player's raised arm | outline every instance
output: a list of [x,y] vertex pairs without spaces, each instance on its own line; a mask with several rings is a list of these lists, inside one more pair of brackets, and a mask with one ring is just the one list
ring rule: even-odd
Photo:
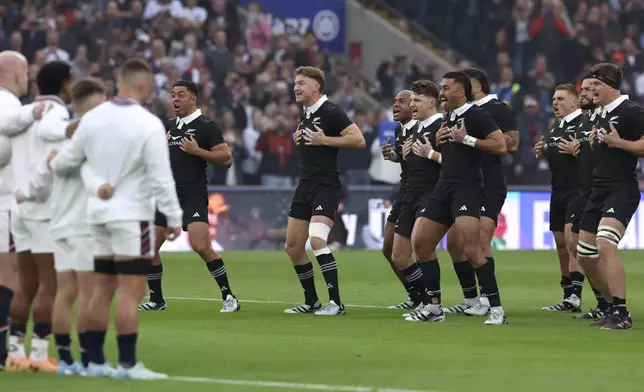
[[145,143],[143,154],[143,160],[145,164],[149,183],[156,198],[158,209],[166,216],[168,227],[173,228],[180,228],[182,225],[182,210],[179,203],[174,180],[170,165],[169,155],[165,133],[165,129],[161,121],[156,119],[155,129],[150,132]]
[[69,143],[65,144],[61,149],[48,159],[48,166],[55,174],[63,175],[81,167],[86,158],[84,147],[84,145],[88,139],[86,134],[89,132],[87,120],[83,121],[81,120],[77,129]]

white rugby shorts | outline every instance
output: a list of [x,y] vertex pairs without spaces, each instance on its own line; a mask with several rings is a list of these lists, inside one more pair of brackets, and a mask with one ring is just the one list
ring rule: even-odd
[[15,247],[12,233],[11,232],[11,213],[9,210],[0,212],[0,253],[15,253]]
[[34,254],[54,253],[54,243],[49,230],[49,221],[40,221],[24,219],[17,217],[16,214],[11,214],[11,232],[13,237],[13,241],[15,245],[15,252],[18,253],[26,251],[30,251]]
[[154,256],[155,232],[154,221],[118,221],[102,224],[90,225],[90,231],[94,241],[94,257],[115,255],[136,258],[149,258]]
[[54,258],[56,271],[59,272],[71,271],[86,272],[94,271],[94,242],[91,236],[86,235],[65,238],[55,240]]

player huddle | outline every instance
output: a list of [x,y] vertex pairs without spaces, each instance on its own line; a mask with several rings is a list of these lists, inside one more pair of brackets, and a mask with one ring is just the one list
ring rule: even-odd
[[[165,379],[167,375],[151,371],[137,360],[138,310],[162,310],[166,308],[161,292],[162,265],[157,253],[164,240],[174,240],[183,229],[189,232],[191,245],[204,260],[211,274],[220,286],[223,302],[222,313],[239,311],[239,302],[232,293],[223,261],[210,244],[207,221],[208,209],[206,182],[206,162],[230,166],[233,157],[216,124],[203,116],[196,106],[197,89],[193,82],[178,81],[172,90],[176,116],[164,123],[140,105],[154,88],[153,76],[147,63],[136,59],[126,61],[117,71],[118,94],[108,102],[106,86],[99,80],[86,77],[73,82],[69,63],[55,61],[45,64],[36,77],[39,95],[33,103],[22,106],[18,98],[27,92],[27,61],[20,53],[7,51],[0,53],[0,196],[0,361],[0,370],[56,372],[60,374],[129,379]],[[113,368],[104,355],[105,337],[109,322],[109,310],[117,290],[115,325],[118,348],[118,366]],[[76,361],[70,349],[72,310],[77,301],[78,307],[76,326],[80,348],[80,360]],[[29,356],[25,351],[24,340],[30,312],[34,323]],[[53,333],[59,356],[58,362],[48,357],[49,340]],[[150,301],[142,303],[148,278],[152,296]],[[66,105],[71,102],[76,119],[71,119]],[[8,354],[6,350],[7,332],[10,332]]]
[[[148,370],[136,357],[138,310],[157,311],[168,309],[161,290],[163,268],[158,253],[165,239],[175,239],[182,229],[188,231],[192,248],[200,255],[221,290],[224,314],[241,309],[230,287],[224,262],[209,243],[206,163],[230,166],[233,158],[218,126],[197,110],[197,86],[184,80],[174,84],[172,94],[176,117],[164,123],[141,106],[155,84],[147,63],[130,59],[117,70],[118,96],[106,102],[106,88],[101,81],[87,77],[73,82],[68,63],[54,61],[43,66],[36,78],[41,95],[31,104],[22,106],[18,98],[27,91],[27,62],[21,54],[3,51],[0,55],[0,303],[0,360],[4,363],[6,334],[10,332],[6,371],[30,370],[117,378],[162,379],[168,376]],[[486,74],[478,69],[446,73],[439,84],[421,79],[397,95],[392,108],[397,125],[395,139],[382,147],[383,157],[402,166],[401,185],[386,226],[383,252],[408,294],[407,300],[390,308],[411,310],[403,316],[409,322],[444,322],[446,313],[487,317],[485,325],[508,324],[501,302],[490,244],[507,194],[501,157],[518,149],[519,137],[511,109],[492,95]],[[581,96],[571,84],[557,87],[552,101],[557,119],[548,135],[535,145],[535,154],[546,155],[552,171],[551,224],[559,255],[564,299],[543,310],[581,312],[581,291],[586,276],[598,298],[598,307],[579,316],[607,329],[627,329],[633,326],[626,305],[624,270],[616,249],[641,198],[635,172],[638,156],[644,156],[644,111],[620,94],[621,71],[612,64],[597,64],[583,80]],[[292,138],[301,151],[301,175],[289,211],[286,250],[304,291],[305,302],[284,311],[289,314],[343,315],[337,264],[327,242],[342,195],[337,158],[339,148],[365,148],[364,136],[343,110],[323,96],[325,73],[314,67],[297,68],[294,89],[296,102],[302,106],[301,120]],[[448,249],[465,298],[461,303],[443,309],[437,246],[446,234]],[[103,352],[111,304],[117,289],[119,293],[116,308],[118,368],[111,367]],[[328,288],[329,303],[322,305],[315,288],[313,266],[304,247],[309,241]],[[70,352],[72,307],[78,302],[76,328],[81,349],[80,362]],[[31,353],[27,356],[23,343],[30,311],[34,322]],[[48,344],[52,332],[59,352],[59,364],[48,357]],[[67,103],[71,102],[77,120],[70,119]],[[142,303],[147,279],[150,299]]]

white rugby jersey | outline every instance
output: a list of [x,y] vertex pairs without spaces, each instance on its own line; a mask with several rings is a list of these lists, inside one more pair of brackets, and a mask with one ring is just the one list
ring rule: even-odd
[[[87,202],[89,194],[97,194],[99,187],[106,182],[96,176],[87,163],[83,163],[80,169],[63,176],[54,175],[47,170],[48,175],[52,176],[51,187],[51,193],[48,200],[51,206],[50,230],[53,239],[61,239],[74,236],[89,235],[89,226],[87,222]],[[62,119],[54,113],[48,112],[41,121],[38,131],[41,138],[51,142],[59,142],[59,149],[71,142],[66,137],[66,128],[70,121]]]
[[86,159],[96,176],[114,187],[114,195],[108,200],[101,200],[96,193],[90,194],[88,201],[88,223],[93,224],[101,224],[114,221],[154,221],[155,205],[167,217],[169,227],[180,227],[182,223],[182,211],[179,204],[170,165],[165,128],[163,122],[133,100],[116,98],[98,106],[84,114],[70,142],[60,149],[57,156],[51,163],[52,170],[58,175],[65,175],[79,168]]
[[[46,159],[50,151],[58,145],[58,143],[45,140],[40,137],[39,130],[41,121],[33,121],[26,131],[11,138],[12,157],[11,164],[16,184],[15,188],[21,192],[27,199],[22,203],[15,206],[14,211],[21,219],[44,221],[51,219],[51,209],[47,200],[51,189],[52,177],[46,167]],[[25,110],[32,112],[34,107],[44,101],[48,102],[50,106],[47,115],[69,120],[69,112],[61,98],[54,96],[38,96],[34,102],[25,106]]]
[[[0,211],[7,211],[11,209],[13,204],[14,198],[15,184],[11,167],[11,142],[9,138],[4,136],[0,136]],[[25,112],[19,99],[8,89],[0,87],[0,134],[6,133],[7,135],[15,133],[15,127],[20,125],[18,120]],[[30,123],[33,122],[33,117],[31,117],[21,130],[25,130]]]

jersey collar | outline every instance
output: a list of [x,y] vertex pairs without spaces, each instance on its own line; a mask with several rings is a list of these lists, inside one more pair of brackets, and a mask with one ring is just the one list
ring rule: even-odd
[[562,120],[560,124],[560,127],[563,127],[565,123],[569,123],[580,115],[582,114],[581,108],[576,110],[566,116],[562,118]]
[[424,120],[419,122],[419,127],[421,128],[425,128],[429,126],[434,123],[434,122],[440,118],[442,118],[442,114],[441,113],[437,113],[433,115]]
[[405,130],[409,130],[414,126],[416,125],[417,121],[418,120],[411,120],[406,123],[400,125],[402,125],[402,126]]
[[202,113],[201,109],[197,109],[196,111],[189,115],[185,117],[181,118],[177,117],[176,122],[177,125],[180,130],[182,126],[182,125],[186,125],[193,121],[197,118],[202,115]]
[[471,103],[465,103],[465,104],[458,108],[453,111],[457,116],[461,116],[473,106],[473,104]]
[[66,106],[65,102],[59,97],[54,95],[39,95],[33,100],[36,101],[54,101],[58,103],[63,106]]
[[312,105],[308,107],[305,106],[304,109],[306,113],[306,117],[308,118],[313,114],[328,100],[327,95],[322,95],[318,100],[317,102]]
[[495,94],[488,94],[488,95],[478,100],[474,101],[474,104],[478,105],[476,106],[481,106],[489,102],[494,99],[498,99],[497,95]]
[[629,95],[622,95],[609,104],[604,106],[604,108],[608,113],[612,112],[615,108],[625,101],[629,99]]

